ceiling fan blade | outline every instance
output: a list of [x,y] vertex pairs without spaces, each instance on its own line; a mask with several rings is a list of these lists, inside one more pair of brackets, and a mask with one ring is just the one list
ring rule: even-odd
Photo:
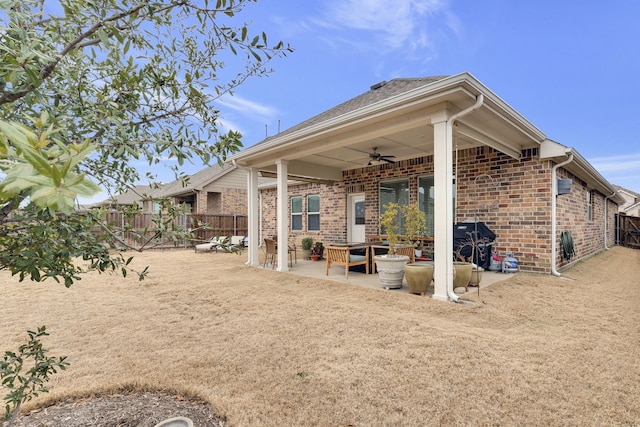
[[395,163],[395,161],[388,158],[386,157],[396,157],[394,156],[383,156],[378,160],[383,161],[389,163]]

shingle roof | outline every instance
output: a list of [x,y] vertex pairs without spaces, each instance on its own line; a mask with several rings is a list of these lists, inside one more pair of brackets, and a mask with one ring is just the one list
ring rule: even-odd
[[156,186],[144,185],[139,185],[128,190],[124,193],[112,196],[100,202],[96,203],[90,206],[101,206],[115,204],[126,206],[133,205],[134,202],[139,204],[144,200],[149,198],[145,196],[153,195],[156,196],[161,191],[161,187],[156,189]]
[[278,134],[267,138],[259,143],[260,144],[268,141],[276,136],[280,136],[313,126],[348,113],[365,107],[417,88],[431,84],[449,76],[430,76],[432,77],[410,78],[397,78],[388,82],[384,81],[374,85],[366,92],[298,124],[285,130]]
[[201,190],[206,185],[215,180],[219,177],[236,168],[234,166],[226,165],[222,166],[215,164],[189,176],[188,184],[184,186],[182,180],[176,180],[166,184],[162,188],[159,194],[161,196],[173,196],[196,190]]

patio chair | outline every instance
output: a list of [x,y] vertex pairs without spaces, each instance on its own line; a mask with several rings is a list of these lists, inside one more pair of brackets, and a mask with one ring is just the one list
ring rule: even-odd
[[[351,266],[365,265],[366,274],[369,274],[369,246],[333,246],[329,245],[325,247],[324,253],[326,260],[326,275],[327,275],[332,264],[345,265],[345,277],[348,278],[349,270]],[[365,250],[365,255],[355,255],[350,252],[356,249],[360,251],[364,248]]]
[[413,245],[405,245],[401,246],[397,246],[395,249],[395,253],[398,255],[407,255],[409,258],[409,263],[411,263],[415,262],[415,249]]
[[[272,270],[275,267],[277,259],[277,243],[275,239],[268,238],[264,238],[265,245],[264,250],[265,248],[265,260],[263,266],[264,268],[269,262],[272,266]],[[295,253],[295,249],[292,249],[289,245],[288,249],[289,259],[289,265],[291,268],[293,263],[292,260],[292,254]]]
[[201,251],[206,252],[211,252],[215,249],[216,253],[219,247],[224,241],[230,239],[225,236],[213,236],[208,242],[194,245],[194,251],[197,252]]

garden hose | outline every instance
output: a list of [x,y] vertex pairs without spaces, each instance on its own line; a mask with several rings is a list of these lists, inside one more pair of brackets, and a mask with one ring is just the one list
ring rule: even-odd
[[570,231],[564,231],[561,234],[562,259],[570,260],[575,254],[575,251],[572,236]]

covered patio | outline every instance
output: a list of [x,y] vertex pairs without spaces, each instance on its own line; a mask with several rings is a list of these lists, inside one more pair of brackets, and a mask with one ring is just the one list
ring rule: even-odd
[[[454,249],[452,232],[454,221],[454,163],[457,150],[488,146],[514,159],[520,159],[524,150],[538,147],[546,136],[468,72],[456,75],[411,79],[396,79],[371,86],[369,91],[249,148],[234,156],[230,162],[246,170],[248,187],[249,231],[248,265],[259,266],[259,224],[260,206],[257,176],[273,176],[276,180],[277,241],[289,241],[288,185],[291,181],[332,183],[341,181],[346,171],[379,161],[372,153],[391,154],[393,162],[433,155],[434,196],[433,247],[435,254],[452,254]],[[458,300],[453,290],[452,256],[436,256],[432,297],[443,301]],[[287,250],[285,245],[278,249],[277,263],[279,271],[288,271]],[[345,224],[347,241],[354,241],[349,226]],[[375,276],[361,280],[371,282],[375,286]],[[297,269],[315,268],[299,263]]]
[[[345,277],[345,267],[338,265],[332,265],[329,270],[329,274],[325,275],[326,269],[326,260],[315,261],[299,259],[289,267],[287,272],[294,275],[318,279],[323,279],[367,288],[399,293],[409,293],[409,286],[404,278],[402,288],[385,290],[381,285],[377,273],[373,274],[367,274],[357,271],[351,271],[347,277]],[[485,288],[497,282],[513,277],[515,273],[505,273],[490,271],[484,271],[480,285],[480,295]],[[465,293],[457,294],[462,297],[466,294],[477,294],[479,290],[475,287],[469,287]],[[433,297],[434,289],[433,283],[428,289],[426,295],[428,297]],[[270,264],[265,267],[270,270]]]

